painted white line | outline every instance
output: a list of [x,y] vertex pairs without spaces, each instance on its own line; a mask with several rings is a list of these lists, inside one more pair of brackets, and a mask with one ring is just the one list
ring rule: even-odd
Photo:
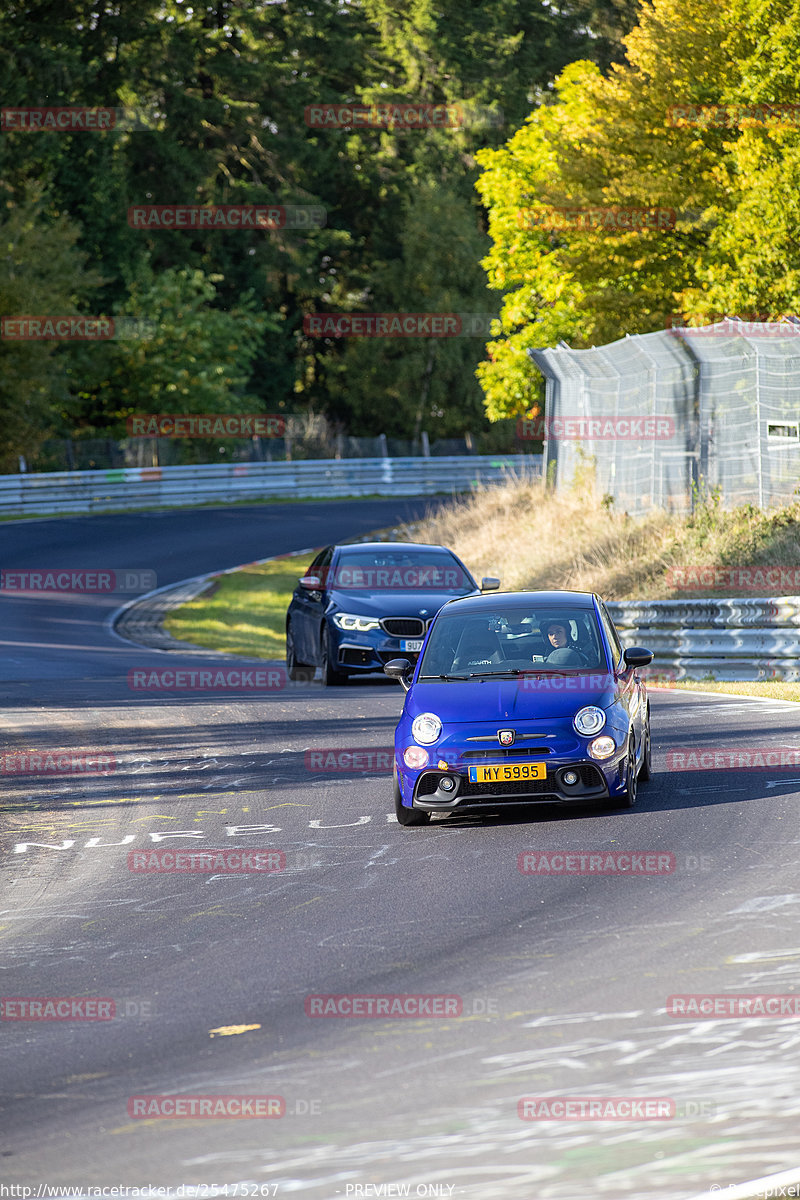
[[648,691],[658,690],[668,692],[673,695],[679,693],[683,696],[698,696],[713,697],[719,699],[726,698],[753,701],[761,703],[770,703],[776,706],[783,706],[787,705],[796,707],[800,701],[785,700],[775,697],[757,696],[734,693],[706,691],[697,689],[685,689],[677,688],[648,688]]

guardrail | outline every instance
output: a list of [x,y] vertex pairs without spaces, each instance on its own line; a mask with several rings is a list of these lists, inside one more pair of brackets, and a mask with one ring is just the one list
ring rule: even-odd
[[713,599],[608,602],[607,606],[624,642],[641,644],[654,651],[653,672],[667,666],[674,670],[677,678],[700,678],[711,676],[721,680],[800,679],[800,597]]
[[508,474],[541,475],[542,455],[471,455],[423,458],[322,459],[291,462],[213,464],[156,468],[133,468],[0,476],[0,515],[40,515],[50,513],[90,513],[140,508],[181,506],[266,499],[380,495],[397,496],[467,491],[483,484],[500,483]]

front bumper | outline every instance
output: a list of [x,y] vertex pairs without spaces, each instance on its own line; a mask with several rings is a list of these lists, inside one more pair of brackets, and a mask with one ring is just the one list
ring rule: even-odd
[[337,630],[333,634],[337,668],[343,671],[363,673],[381,671],[387,662],[399,657],[404,657],[415,664],[420,652],[403,649],[402,643],[409,640],[421,642],[423,638],[409,639],[387,635],[382,630],[363,634]]
[[[601,801],[610,797],[620,771],[619,763],[615,763],[611,772],[613,778],[610,782],[605,769],[592,760],[548,763],[546,779],[499,782],[470,782],[467,769],[444,770],[425,768],[419,773],[413,785],[412,807],[431,812],[491,806],[522,804],[577,804]],[[566,784],[563,777],[568,770],[578,774],[578,783]],[[454,781],[454,790],[442,791],[441,784],[442,779]],[[622,765],[621,779],[624,779],[624,755],[619,761]]]

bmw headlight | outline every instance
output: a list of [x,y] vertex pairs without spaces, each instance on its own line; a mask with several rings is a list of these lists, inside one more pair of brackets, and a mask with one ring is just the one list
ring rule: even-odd
[[581,709],[574,717],[573,724],[577,732],[584,736],[590,737],[596,734],[604,727],[606,718],[603,710],[595,706],[588,706]]
[[423,745],[430,745],[438,739],[442,730],[441,720],[433,713],[423,713],[416,717],[412,723],[411,732],[416,741]]
[[367,632],[381,628],[379,619],[355,614],[337,613],[332,618],[335,625],[341,630],[353,632]]

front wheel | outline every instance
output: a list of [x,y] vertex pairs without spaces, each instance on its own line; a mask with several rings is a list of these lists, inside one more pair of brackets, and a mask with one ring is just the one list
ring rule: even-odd
[[347,675],[336,670],[332,662],[329,632],[327,626],[323,626],[321,641],[321,664],[322,682],[324,686],[334,686],[344,684],[347,679]]
[[632,808],[636,803],[638,787],[636,759],[633,738],[630,739],[626,764],[626,780],[625,789],[616,802],[615,807]]
[[430,822],[430,813],[407,807],[402,804],[402,799],[395,766],[393,778],[393,787],[395,810],[397,820],[400,825],[405,826],[423,825]]
[[639,777],[640,781],[645,782],[652,778],[651,737],[649,712],[647,719],[644,732],[644,741],[641,765],[639,771]]
[[312,669],[306,664],[301,663],[297,657],[293,632],[291,627],[291,623],[288,623],[286,631],[286,669],[288,678],[293,681],[308,679],[313,673]]

